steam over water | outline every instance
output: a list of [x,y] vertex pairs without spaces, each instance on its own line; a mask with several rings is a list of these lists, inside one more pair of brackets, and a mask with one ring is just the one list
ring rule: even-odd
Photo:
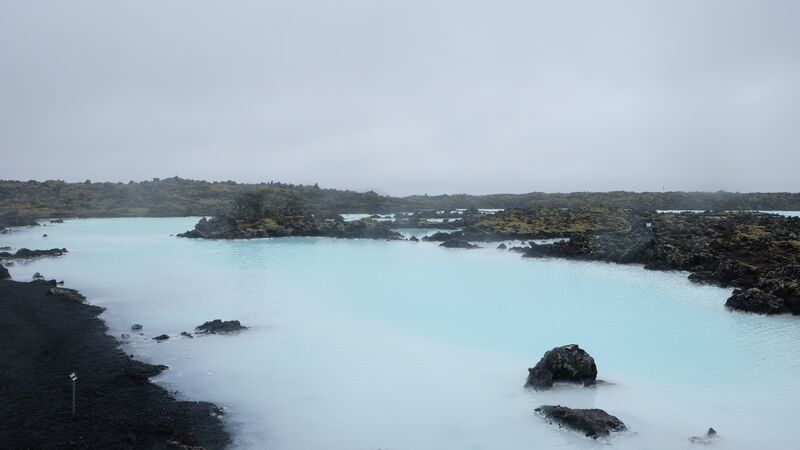
[[[225,407],[237,448],[286,450],[573,449],[607,448],[604,443],[553,428],[532,412],[541,403],[601,408],[621,418],[631,430],[609,440],[618,449],[661,449],[692,448],[687,439],[713,426],[721,436],[714,449],[795,448],[800,437],[795,414],[800,394],[800,323],[796,317],[767,317],[727,312],[723,306],[730,290],[693,285],[682,274],[645,271],[641,267],[556,260],[528,260],[490,247],[473,251],[443,249],[429,243],[293,238],[245,241],[199,241],[169,237],[194,226],[195,218],[171,219],[86,219],[0,236],[0,245],[35,248],[68,247],[66,257],[17,264],[10,268],[13,278],[26,281],[37,271],[83,291],[93,303],[109,308],[103,315],[113,335],[130,332],[131,323],[144,324],[144,336],[135,335],[122,347],[140,359],[172,367],[155,380],[185,399],[209,400]],[[563,385],[549,392],[527,391],[522,387],[528,371],[549,348],[577,342],[595,357],[603,384],[593,388]],[[240,320],[251,329],[238,335],[182,338],[178,334],[214,318]],[[164,333],[172,337],[162,344],[146,339]]]

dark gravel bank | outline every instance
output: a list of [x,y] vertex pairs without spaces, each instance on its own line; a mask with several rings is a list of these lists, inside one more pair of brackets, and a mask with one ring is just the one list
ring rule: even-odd
[[[105,334],[107,327],[97,316],[103,309],[47,294],[51,286],[43,283],[0,281],[0,419],[0,449],[171,449],[198,446],[211,450],[225,448],[231,440],[221,421],[215,414],[218,410],[212,403],[177,401],[164,389],[149,382],[149,378],[165,368],[134,361],[117,348],[117,340]],[[77,413],[72,417],[71,381],[67,374],[77,371]]]

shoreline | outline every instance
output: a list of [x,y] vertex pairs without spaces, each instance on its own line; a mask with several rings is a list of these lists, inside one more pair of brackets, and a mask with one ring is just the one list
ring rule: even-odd
[[[175,449],[200,447],[207,450],[226,448],[231,442],[231,436],[220,417],[222,411],[213,403],[176,400],[167,390],[151,382],[151,378],[168,367],[139,362],[122,351],[117,340],[108,334],[105,322],[98,317],[104,308],[70,300],[58,295],[47,295],[52,285],[46,282],[24,282],[0,279],[0,380],[0,394],[3,400],[0,404],[0,448],[66,449],[70,448]],[[77,373],[76,414],[72,415],[71,373]]]

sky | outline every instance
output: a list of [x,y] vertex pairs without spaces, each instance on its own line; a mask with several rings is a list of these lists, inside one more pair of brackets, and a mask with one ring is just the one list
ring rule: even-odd
[[103,0],[0,0],[0,179],[124,181],[169,177],[248,182],[280,181],[394,194],[566,192],[619,190],[800,191],[800,2],[763,0],[578,1],[358,0],[317,1]]

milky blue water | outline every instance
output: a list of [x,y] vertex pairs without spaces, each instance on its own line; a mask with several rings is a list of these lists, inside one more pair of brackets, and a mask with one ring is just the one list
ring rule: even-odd
[[[157,381],[182,398],[213,401],[225,407],[237,448],[374,450],[433,449],[595,449],[610,444],[619,449],[669,449],[691,447],[686,439],[712,426],[722,435],[715,449],[796,448],[800,435],[795,413],[800,395],[800,323],[796,317],[767,317],[727,312],[723,305],[730,291],[688,283],[686,274],[644,271],[641,267],[544,259],[522,259],[516,254],[495,250],[493,244],[478,250],[443,249],[431,243],[291,238],[244,241],[197,241],[169,236],[192,228],[195,218],[70,220],[65,223],[0,235],[0,246],[39,248],[68,247],[69,256],[18,263],[10,268],[13,278],[27,280],[37,271],[83,291],[92,303],[108,308],[103,315],[111,334],[129,333],[132,322],[144,324],[144,336],[134,335],[122,347],[140,359],[171,366]],[[561,386],[547,393],[522,389],[528,370],[547,349],[576,342],[595,357],[603,384],[593,388]],[[554,403],[577,407],[600,407],[623,419],[631,430],[600,443],[550,426],[532,412],[537,405]],[[238,335],[182,338],[179,333],[213,318],[238,319],[252,328]],[[146,339],[164,333],[173,337],[163,344]],[[405,230],[418,236],[432,230]]]

